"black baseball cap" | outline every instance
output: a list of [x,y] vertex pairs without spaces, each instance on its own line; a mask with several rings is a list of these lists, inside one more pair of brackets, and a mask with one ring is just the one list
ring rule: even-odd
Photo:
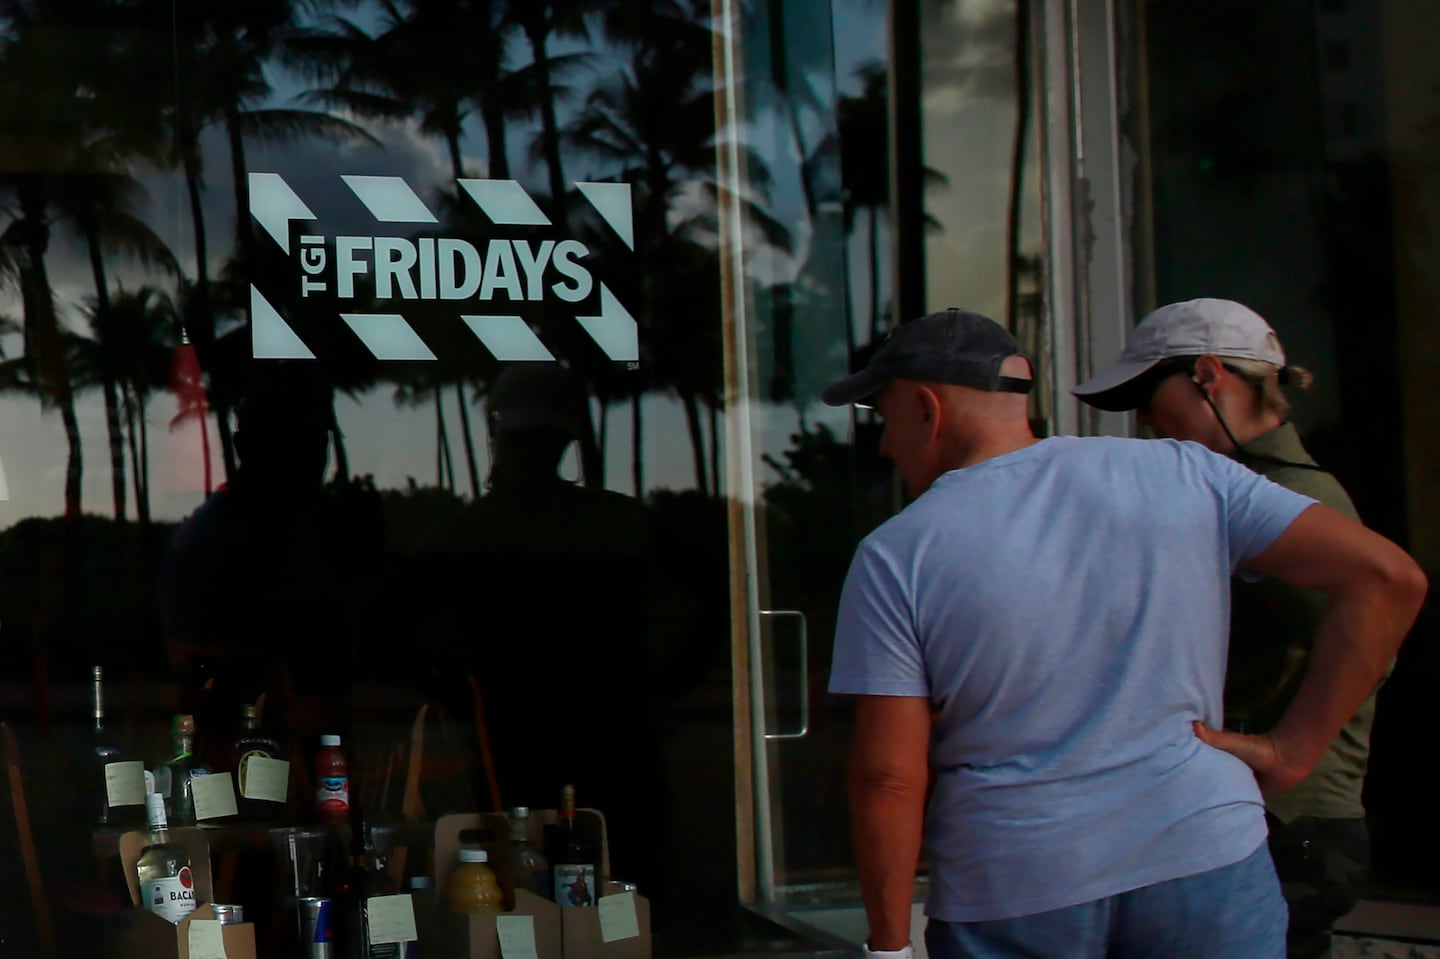
[[953,385],[994,392],[1030,393],[1033,383],[1032,379],[1002,376],[1000,370],[1006,358],[1023,355],[1015,338],[1003,326],[983,314],[952,307],[900,325],[891,330],[865,368],[829,386],[820,396],[830,406],[846,406],[866,400],[896,378]]

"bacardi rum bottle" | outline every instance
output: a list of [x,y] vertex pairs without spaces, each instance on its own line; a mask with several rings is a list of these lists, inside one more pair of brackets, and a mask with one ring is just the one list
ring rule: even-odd
[[184,847],[170,842],[164,799],[159,794],[151,793],[145,798],[150,827],[149,843],[142,851],[137,861],[137,869],[142,907],[173,923],[180,923],[196,909],[195,893],[190,861]]

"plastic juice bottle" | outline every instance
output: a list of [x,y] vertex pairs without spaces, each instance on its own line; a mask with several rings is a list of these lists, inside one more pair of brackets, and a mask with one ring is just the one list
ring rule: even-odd
[[486,850],[462,849],[459,853],[459,865],[451,876],[448,889],[447,902],[451,912],[464,914],[477,912],[500,913],[502,909],[503,894],[496,875],[488,865],[488,854]]
[[317,812],[319,820],[324,823],[342,823],[348,820],[350,810],[348,762],[341,748],[341,738],[337,735],[321,735],[321,748],[316,758]]

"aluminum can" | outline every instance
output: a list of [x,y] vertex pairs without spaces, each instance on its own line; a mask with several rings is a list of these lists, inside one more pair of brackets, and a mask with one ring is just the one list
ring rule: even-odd
[[332,902],[329,898],[315,897],[299,899],[300,929],[301,942],[305,959],[334,959],[335,933]]

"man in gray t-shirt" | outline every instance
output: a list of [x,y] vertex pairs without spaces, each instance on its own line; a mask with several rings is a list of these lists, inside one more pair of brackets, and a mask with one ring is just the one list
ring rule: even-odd
[[[831,691],[858,696],[851,776],[857,858],[870,926],[868,953],[908,955],[910,907],[922,836],[932,869],[926,941],[935,959],[970,956],[1106,956],[1281,957],[1284,951],[1285,909],[1265,847],[1262,796],[1299,782],[1392,657],[1423,598],[1424,575],[1393,543],[1194,444],[1075,438],[1034,439],[1027,422],[1030,366],[1004,328],[977,314],[952,309],[902,325],[878,351],[867,368],[825,391],[831,405],[870,401],[887,420],[881,450],[894,461],[914,502],[861,543],[847,577],[838,618]],[[1220,732],[1230,575],[1272,575],[1330,593],[1333,607],[1304,686],[1284,720],[1263,738]],[[932,766],[935,792],[927,815],[922,803]]]

